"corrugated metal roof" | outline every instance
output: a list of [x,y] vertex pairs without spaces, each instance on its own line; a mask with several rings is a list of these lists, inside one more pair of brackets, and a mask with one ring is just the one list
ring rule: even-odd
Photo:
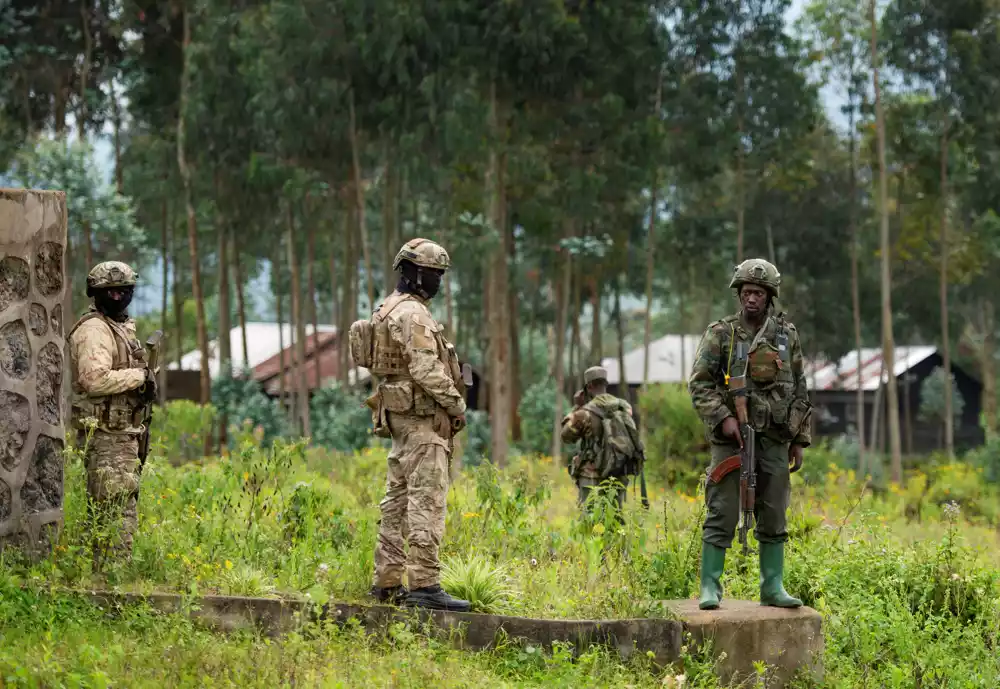
[[[667,335],[650,343],[650,358],[649,383],[673,383],[686,381],[702,336],[698,335]],[[643,372],[645,357],[645,347],[640,347],[627,353],[624,358],[626,378],[629,385],[639,385],[643,383]],[[618,384],[620,380],[618,357],[604,357],[601,365],[608,370],[608,384]]]
[[[686,383],[702,335],[667,335],[650,343],[650,360],[649,383]],[[805,366],[807,380],[810,390],[857,390],[857,352],[850,352],[837,362],[825,360],[807,360]],[[879,374],[882,363],[881,348],[862,348],[861,356],[862,386],[864,390],[876,390],[879,385]],[[897,377],[935,353],[937,349],[933,346],[900,346],[895,348],[895,368]],[[640,347],[625,354],[626,379],[629,385],[639,385],[643,383],[644,347]],[[608,384],[618,384],[620,380],[617,357],[605,357],[601,364],[608,370]]]
[[[253,369],[279,353],[281,348],[279,342],[284,342],[286,347],[294,340],[291,324],[282,324],[280,331],[277,323],[255,322],[248,322],[246,326],[249,361],[244,360],[243,355],[241,330],[238,326],[231,329],[229,335],[234,370],[238,372],[244,367]],[[181,368],[188,370],[201,370],[201,352],[196,349],[183,355],[181,361]],[[213,378],[218,375],[220,365],[217,339],[209,342],[209,372]],[[336,327],[327,325],[318,325],[319,333],[336,333]],[[178,369],[176,362],[171,362],[168,369]],[[310,324],[307,328],[307,333],[313,332]]]
[[[807,364],[807,379],[811,390],[839,390],[856,391],[858,387],[858,349],[843,356],[838,362],[812,361]],[[861,368],[861,386],[863,390],[876,390],[880,384],[880,374],[883,364],[881,348],[862,348],[860,352]],[[894,376],[898,377],[937,352],[936,346],[900,346],[895,348]],[[883,375],[881,380],[887,380],[887,376]]]

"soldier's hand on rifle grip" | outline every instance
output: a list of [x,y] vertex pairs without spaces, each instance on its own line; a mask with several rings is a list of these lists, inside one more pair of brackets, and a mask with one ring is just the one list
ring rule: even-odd
[[140,394],[143,400],[148,403],[157,399],[157,389],[158,389],[156,377],[152,371],[146,368],[145,375],[145,381],[140,390]]
[[801,469],[803,462],[803,446],[794,444],[789,446],[789,469],[790,473],[795,473]]
[[741,449],[743,448],[743,440],[740,431],[739,424],[736,418],[732,416],[729,416],[723,421],[721,430],[723,435],[732,438],[737,442]]

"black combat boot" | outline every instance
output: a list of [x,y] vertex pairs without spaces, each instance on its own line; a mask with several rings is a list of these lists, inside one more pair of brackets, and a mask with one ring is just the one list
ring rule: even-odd
[[412,590],[403,602],[406,607],[417,607],[429,609],[462,612],[468,612],[471,608],[469,601],[454,598],[442,589],[440,585],[436,585]]
[[385,604],[398,605],[404,603],[408,595],[408,591],[405,586],[397,585],[397,586],[385,588],[380,588],[373,586],[370,591],[370,596],[374,598],[380,603]]

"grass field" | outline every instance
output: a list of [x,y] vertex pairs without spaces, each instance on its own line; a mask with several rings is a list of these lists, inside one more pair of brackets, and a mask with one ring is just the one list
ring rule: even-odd
[[[625,664],[599,648],[573,659],[567,649],[526,649],[513,645],[482,653],[457,652],[399,625],[388,638],[368,638],[356,628],[315,627],[276,642],[244,634],[221,636],[198,629],[185,619],[138,609],[114,617],[69,596],[45,594],[48,589],[99,586],[122,590],[261,595],[294,594],[317,600],[362,601],[370,585],[373,547],[384,474],[384,450],[376,449],[349,456],[281,443],[268,452],[250,443],[228,457],[176,467],[154,456],[144,475],[134,561],[95,580],[85,542],[83,470],[76,456],[66,462],[66,526],[51,558],[33,566],[6,557],[0,578],[0,679],[9,686],[342,686],[346,687],[583,686],[715,686],[710,659],[688,655],[678,667],[654,668],[646,657]],[[906,486],[873,495],[849,472],[812,466],[808,484],[795,476],[786,587],[824,615],[827,687],[1000,687],[1000,540],[996,529],[997,495],[972,469],[956,463],[911,476]],[[500,472],[488,464],[461,472],[450,491],[448,525],[443,551],[448,585],[483,610],[551,618],[635,617],[663,614],[655,601],[696,595],[702,497],[673,490],[651,480],[652,509],[644,512],[631,492],[624,527],[599,508],[591,520],[578,517],[574,488],[563,468],[546,457],[518,458]],[[757,563],[745,567],[734,549],[724,579],[728,597],[756,598]]]

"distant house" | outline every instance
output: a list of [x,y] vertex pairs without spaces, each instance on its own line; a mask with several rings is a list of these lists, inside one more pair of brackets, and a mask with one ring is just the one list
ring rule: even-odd
[[[248,351],[248,360],[243,358],[242,335],[241,328],[237,326],[230,330],[229,339],[233,370],[238,373],[245,368],[253,369],[280,352],[283,344],[287,348],[293,341],[294,330],[290,324],[283,324],[260,322],[248,322],[246,326]],[[175,361],[170,364],[169,369],[176,369],[201,371],[202,362],[201,352],[195,349],[182,356],[179,368]],[[209,341],[209,373],[212,378],[217,377],[220,367],[218,339]],[[318,325],[319,334],[336,332],[335,326]],[[312,333],[312,326],[307,326],[307,333]]]
[[[692,363],[702,336],[698,335],[666,335],[650,343],[649,383],[686,383]],[[640,347],[624,354],[625,378],[630,389],[634,392],[643,384],[645,353],[645,347]],[[604,357],[601,364],[608,372],[609,387],[617,394],[622,378],[617,357]]]
[[[304,370],[306,388],[310,393],[332,381],[339,379],[340,365],[338,349],[338,335],[335,329],[325,330],[321,327],[317,334],[307,333],[303,344],[305,363]],[[273,397],[280,395],[282,388],[288,393],[300,390],[300,382],[296,371],[293,367],[293,362],[296,355],[296,346],[290,343],[283,352],[279,351],[253,368],[251,373],[252,377],[262,385],[266,394]],[[349,384],[364,383],[370,379],[370,373],[365,369],[351,367],[348,371],[347,378]],[[282,369],[282,355],[284,359],[284,369]]]
[[[926,452],[941,448],[942,430],[939,426],[919,419],[921,389],[924,382],[933,371],[943,365],[943,359],[935,346],[903,346],[895,348],[894,372],[899,393],[899,413],[902,445],[905,453]],[[815,432],[819,435],[837,435],[855,430],[857,426],[858,354],[856,349],[835,362],[820,360],[807,362],[806,373],[815,410]],[[884,390],[879,394],[880,382],[888,381],[888,372],[883,371],[882,348],[862,348],[860,352],[861,387],[864,398],[865,429],[866,441],[882,448],[888,448]],[[964,404],[962,416],[955,423],[954,434],[956,449],[967,449],[982,444],[985,435],[979,425],[982,389],[982,383],[952,362],[952,372]]]

